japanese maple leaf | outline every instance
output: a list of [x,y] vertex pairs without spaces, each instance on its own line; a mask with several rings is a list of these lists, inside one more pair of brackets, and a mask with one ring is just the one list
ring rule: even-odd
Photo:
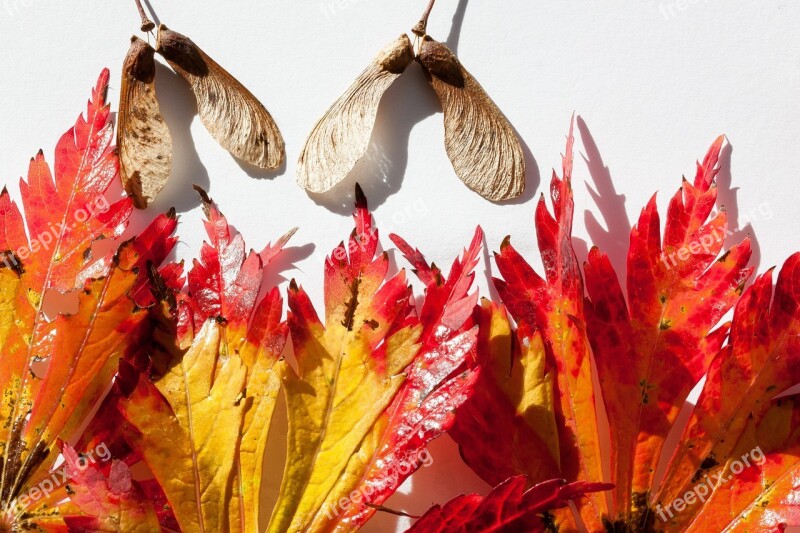
[[[56,440],[74,438],[112,381],[119,360],[135,348],[143,333],[147,310],[136,305],[131,294],[146,287],[145,264],[160,264],[175,242],[166,237],[175,228],[175,217],[160,216],[141,237],[102,253],[92,245],[98,240],[118,238],[126,227],[132,204],[126,198],[110,205],[104,195],[117,173],[118,162],[111,143],[112,127],[105,98],[109,71],[103,71],[92,93],[86,113],[57,143],[54,178],[41,152],[31,162],[27,180],[19,182],[25,218],[5,190],[0,195],[0,247],[3,263],[0,267],[0,384],[3,396],[0,430],[0,501],[3,505],[2,526],[12,528],[34,528],[44,521],[59,522],[58,500],[28,497],[50,473],[59,455]],[[76,292],[78,303],[76,313],[47,317],[47,302],[54,292]]]
[[[536,227],[545,273],[544,279],[528,265],[506,238],[495,258],[502,279],[496,279],[495,284],[502,300],[519,326],[517,341],[513,343],[502,311],[485,307],[483,321],[491,329],[480,358],[488,368],[476,390],[481,391],[463,410],[454,432],[466,461],[491,484],[523,473],[534,483],[555,477],[591,482],[603,480],[595,389],[592,383],[591,348],[585,326],[583,279],[570,241],[574,206],[571,187],[573,135],[571,127],[563,162],[563,180],[553,173],[550,191],[554,214],[548,213],[543,197],[536,208]],[[581,512],[591,528],[600,528],[600,517],[608,513],[604,495],[592,495]],[[484,437],[495,419],[503,429],[494,437]],[[559,521],[570,520],[568,511]],[[500,447],[494,447],[497,440],[505,441]],[[554,390],[554,401],[548,394]]]
[[427,444],[450,429],[454,422],[456,408],[470,397],[478,374],[477,368],[465,368],[476,342],[477,327],[472,324],[471,316],[476,303],[477,292],[471,291],[484,233],[478,228],[470,245],[461,258],[455,261],[447,277],[434,265],[428,265],[420,251],[412,249],[400,236],[390,235],[392,240],[412,264],[418,277],[427,285],[419,316],[422,328],[419,351],[407,371],[407,377],[399,391],[347,467],[348,479],[341,481],[353,487],[344,507],[329,496],[324,521],[330,522],[323,529],[348,532],[365,524],[376,511],[425,460]]
[[402,271],[385,283],[389,263],[385,252],[377,257],[378,235],[361,194],[355,214],[356,226],[347,245],[341,243],[325,261],[325,325],[321,322],[307,294],[293,282],[289,290],[289,322],[298,371],[286,373],[285,388],[289,416],[288,457],[280,494],[270,522],[270,531],[307,530],[318,515],[333,515],[335,508],[326,513],[325,502],[334,491],[333,501],[349,497],[350,491],[338,489],[337,483],[346,470],[348,463],[397,393],[405,378],[403,372],[417,353],[421,327],[413,319],[409,302],[410,290]]
[[[281,321],[281,301],[275,289],[259,302],[264,265],[280,251],[288,236],[259,254],[245,254],[242,237],[234,233],[215,205],[205,196],[208,239],[188,275],[188,291],[174,295],[166,278],[155,282],[167,315],[162,328],[153,332],[154,343],[172,352],[165,366],[151,353],[149,363],[135,357],[118,379],[118,385],[101,408],[104,417],[118,408],[131,428],[122,430],[98,417],[86,433],[94,436],[84,446],[103,438],[131,465],[142,459],[153,473],[171,512],[160,515],[163,528],[173,519],[182,530],[237,529],[256,532],[263,454],[280,376],[284,374],[290,421],[290,451],[281,495],[269,527],[278,530],[350,530],[360,527],[422,462],[426,443],[443,434],[452,423],[454,410],[467,398],[478,372],[464,364],[473,349],[478,330],[470,322],[477,295],[471,289],[482,237],[480,230],[447,278],[417,255],[412,259],[428,289],[419,314],[428,319],[424,328],[412,303],[403,272],[385,283],[388,261],[384,253],[376,259],[378,237],[362,193],[357,191],[356,228],[346,248],[340,244],[326,263],[327,328],[323,328],[301,288],[290,286],[290,323],[300,374],[287,369],[279,357],[286,339],[287,325]],[[330,487],[316,510],[304,510],[287,517],[287,507],[304,505],[316,492],[299,488],[295,481],[311,480],[313,488],[326,483]],[[359,400],[334,400],[336,379]],[[160,273],[180,280],[180,269],[167,265]],[[342,360],[327,369],[333,377],[320,374],[338,355]],[[338,449],[332,455],[327,439]],[[353,449],[341,449],[343,440]],[[331,462],[342,465],[337,473]]]
[[719,137],[698,166],[694,184],[686,182],[670,201],[662,244],[660,223],[654,196],[643,211],[631,234],[627,271],[627,296],[623,291],[607,257],[594,248],[585,267],[588,297],[587,321],[611,430],[611,463],[617,520],[635,526],[643,526],[652,517],[648,510],[656,467],[665,441],[690,391],[706,372],[725,339],[729,325],[716,326],[728,310],[736,303],[753,269],[746,266],[751,253],[749,240],[745,240],[721,255],[727,222],[725,211],[713,213],[717,195],[714,179],[719,170],[718,161],[724,138]]
[[[142,460],[140,451],[132,446],[136,442],[132,435],[134,431],[120,413],[120,402],[125,401],[132,389],[136,387],[142,371],[150,367],[149,336],[145,336],[139,352],[121,362],[114,385],[102,402],[75,445],[75,449],[93,451],[102,450],[107,458],[112,457],[113,461],[96,462],[102,475],[110,478],[112,466],[119,461],[135,469]],[[172,507],[163,490],[156,479],[140,477],[133,483],[134,489],[126,494],[135,514],[139,508],[147,514],[153,511],[162,529],[166,531],[180,531]],[[80,517],[79,523],[104,523],[128,519],[98,506],[89,507],[77,505],[71,499],[71,493],[83,490],[95,494],[99,498],[104,498],[102,485],[97,483],[87,487],[80,486],[91,478],[79,477],[70,479],[63,497],[70,498],[70,504],[61,505],[60,510],[65,516]],[[61,466],[62,477],[67,477],[67,471]],[[117,467],[123,474],[125,469]],[[114,499],[114,494],[106,497]],[[144,511],[145,507],[151,510]]]
[[[161,488],[182,531],[258,531],[258,522],[262,466],[268,432],[284,366],[281,356],[289,331],[282,319],[282,300],[276,288],[259,299],[266,267],[283,247],[291,233],[259,253],[246,251],[241,235],[235,234],[215,204],[202,192],[209,242],[204,244],[199,258],[188,272],[186,293],[174,295],[165,282],[162,303],[164,328],[154,333],[154,340],[167,351],[167,361],[155,362],[148,375],[134,373],[116,404],[132,429],[127,436],[131,449],[147,464]],[[180,268],[167,271],[174,278]]]
[[451,434],[457,442],[463,443],[460,449],[463,459],[488,483],[496,485],[505,481],[504,474],[524,472],[533,479],[546,480],[558,475],[560,468],[554,401],[555,373],[547,368],[541,332],[535,331],[526,335],[523,331],[524,323],[515,333],[503,306],[484,299],[476,313],[476,320],[480,326],[476,355],[481,374],[473,395],[461,408]]
[[761,276],[747,289],[736,307],[729,340],[712,362],[703,390],[677,448],[672,456],[652,512],[666,529],[717,527],[732,531],[777,529],[789,525],[800,526],[800,516],[796,509],[797,477],[800,472],[800,412],[796,397],[786,397],[780,394],[800,381],[800,254],[795,254],[784,264],[773,289],[772,270]]
[[[554,177],[551,189],[555,217],[549,216],[542,201],[537,209],[537,230],[547,279],[540,278],[506,242],[495,259],[503,279],[496,282],[500,295],[517,324],[516,333],[508,326],[503,309],[485,302],[481,321],[491,325],[482,331],[478,354],[485,368],[475,397],[462,409],[453,433],[461,445],[463,458],[485,479],[495,485],[504,475],[527,474],[534,482],[559,474],[572,481],[603,481],[598,416],[594,405],[601,392],[610,425],[612,499],[607,512],[603,495],[584,500],[577,508],[589,530],[617,527],[634,529],[655,527],[650,507],[655,471],[665,441],[688,394],[718,356],[729,325],[716,326],[725,313],[736,303],[752,270],[746,266],[751,252],[747,240],[720,256],[726,231],[725,212],[712,214],[716,199],[715,177],[723,138],[717,139],[699,168],[693,185],[686,181],[669,205],[663,246],[655,199],[650,202],[632,231],[628,265],[628,291],[625,295],[607,257],[594,248],[585,267],[585,288],[571,243],[572,193],[570,184],[572,136],[570,132],[564,163],[564,180]],[[703,462],[691,453],[680,479],[685,482]],[[487,420],[497,421],[504,430],[484,438]],[[567,513],[557,512],[557,522],[563,527],[574,527]],[[600,391],[591,380],[593,357],[596,362]],[[557,440],[551,417],[554,411]],[[552,395],[550,382],[557,384]]]
[[64,446],[63,451],[66,473],[70,480],[68,492],[70,500],[82,514],[63,517],[70,532],[115,533],[119,532],[134,533],[151,533],[160,529],[158,519],[154,510],[147,500],[141,487],[132,477],[129,467],[123,461],[113,460],[107,476],[95,460],[89,460],[81,456],[68,446]]
[[553,480],[542,482],[526,490],[527,482],[523,475],[506,480],[485,496],[473,494],[459,496],[442,506],[435,506],[428,511],[407,531],[411,533],[495,533],[542,532],[551,530],[553,525],[549,522],[548,511],[566,507],[571,500],[576,500],[589,493],[609,489],[610,485],[598,483],[575,482],[567,484],[564,480]]

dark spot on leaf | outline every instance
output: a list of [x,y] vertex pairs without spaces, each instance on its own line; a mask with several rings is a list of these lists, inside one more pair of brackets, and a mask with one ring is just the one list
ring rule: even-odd
[[348,331],[352,331],[355,312],[358,306],[358,294],[360,282],[360,277],[354,280],[350,287],[351,295],[350,299],[348,300],[344,318],[342,324]]

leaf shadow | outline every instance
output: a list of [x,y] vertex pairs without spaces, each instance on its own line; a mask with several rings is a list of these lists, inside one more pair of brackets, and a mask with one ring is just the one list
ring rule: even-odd
[[309,258],[314,252],[316,245],[312,243],[307,243],[300,246],[295,246],[287,247],[267,266],[263,283],[263,287],[268,289],[279,285],[289,280],[283,273],[293,270],[297,270],[297,263]]
[[588,259],[589,251],[589,247],[588,242],[584,239],[577,237],[572,236],[572,245],[575,257],[579,265],[584,265]]
[[[592,241],[603,253],[607,254],[611,263],[621,280],[625,279],[629,241],[632,225],[627,215],[625,195],[617,193],[609,168],[605,163],[598,147],[584,119],[578,115],[577,124],[585,154],[581,155],[588,169],[593,186],[585,182],[587,190],[598,208],[603,224],[590,209],[584,211],[585,227]],[[581,251],[588,256],[588,245],[584,243]]]
[[[720,171],[716,177],[717,191],[717,207],[726,211],[728,219],[728,227],[731,232],[725,239],[725,250],[749,237],[752,249],[752,254],[748,265],[753,267],[757,273],[761,262],[760,246],[753,227],[753,223],[757,223],[760,216],[764,216],[759,205],[759,211],[748,213],[742,218],[738,201],[739,187],[732,187],[732,163],[733,145],[728,141],[720,153]],[[752,277],[748,284],[752,283]]]
[[494,270],[492,261],[495,251],[490,250],[488,244],[486,235],[484,234],[482,246],[482,254],[484,270],[484,274],[487,282],[488,292],[487,298],[494,302],[501,302],[499,293],[494,282]]
[[166,185],[149,208],[156,212],[163,212],[173,206],[177,212],[187,212],[199,206],[202,198],[193,191],[192,186],[196,184],[208,191],[210,187],[208,171],[201,161],[190,131],[191,124],[198,112],[196,102],[187,82],[165,65],[156,62],[156,92],[162,114],[169,129],[173,145],[173,168]]

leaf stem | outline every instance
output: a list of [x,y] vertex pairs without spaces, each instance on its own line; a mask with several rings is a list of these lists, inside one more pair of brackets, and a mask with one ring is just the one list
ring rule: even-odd
[[141,31],[145,32],[149,32],[155,28],[155,23],[149,19],[142,5],[141,0],[135,0],[136,6],[138,10],[139,14],[141,18]]
[[427,27],[428,21],[436,0],[430,0],[430,1],[425,11],[417,24],[412,30],[413,33],[418,36],[423,37],[427,34]]
[[366,506],[373,509],[391,514],[398,516],[406,517],[414,519],[418,519],[422,516],[413,515],[402,511],[392,509],[381,505],[366,503]]

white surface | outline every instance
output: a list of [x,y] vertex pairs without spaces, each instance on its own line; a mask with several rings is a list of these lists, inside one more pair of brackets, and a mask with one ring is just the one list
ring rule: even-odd
[[[439,0],[429,27],[430,34],[456,47],[459,57],[509,117],[529,149],[528,201],[502,206],[486,202],[463,186],[454,174],[444,151],[442,119],[436,100],[415,64],[389,92],[381,109],[372,160],[362,163],[355,174],[367,192],[384,235],[397,231],[440,265],[449,264],[470,238],[476,223],[484,227],[492,251],[508,233],[532,261],[538,261],[532,224],[534,199],[559,162],[571,112],[576,111],[585,121],[576,149],[590,158],[590,164],[575,158],[576,236],[587,238],[584,210],[591,209],[604,221],[583,183],[601,178],[607,164],[617,193],[625,195],[625,203],[601,186],[602,205],[614,228],[626,228],[625,211],[632,221],[656,189],[661,209],[718,133],[727,134],[733,147],[731,173],[723,172],[719,189],[730,214],[753,221],[762,267],[780,264],[799,244],[797,152],[800,135],[800,47],[797,40],[800,4],[787,0],[657,0],[623,1]],[[297,224],[301,229],[293,240],[297,268],[281,275],[298,278],[320,304],[323,255],[349,233],[351,182],[332,196],[310,198],[294,184],[295,160],[312,125],[383,45],[416,23],[426,1],[331,0],[155,1],[157,15],[169,26],[188,35],[260,97],[279,123],[287,144],[289,164],[277,178],[244,169],[212,140],[194,115],[188,91],[166,68],[159,71],[158,85],[163,111],[176,139],[176,173],[153,210],[177,206],[181,214],[179,257],[192,257],[202,239],[201,215],[191,183],[204,185],[252,247],[260,247]],[[130,34],[139,28],[133,0],[0,0],[0,148],[0,181],[17,195],[17,178],[26,172],[28,158],[42,147],[51,162],[54,143],[78,115],[102,66],[111,67],[114,91]],[[465,490],[483,490],[485,486],[461,466],[453,444],[445,440],[433,444],[434,464],[413,477],[414,496],[396,496],[389,504],[416,514]],[[617,258],[627,235],[602,236],[595,239]],[[383,531],[392,517],[384,517],[370,528]],[[585,147],[589,131],[599,151]],[[480,288],[486,294],[486,279],[481,275]]]

